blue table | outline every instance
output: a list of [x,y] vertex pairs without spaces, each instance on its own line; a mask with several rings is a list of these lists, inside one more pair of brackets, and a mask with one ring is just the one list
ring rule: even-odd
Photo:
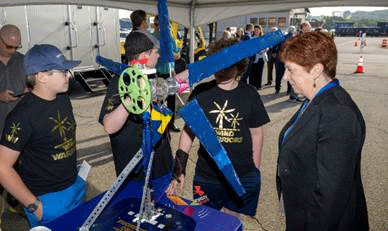
[[[200,205],[185,205],[183,206],[174,204],[164,193],[165,185],[159,189],[155,189],[154,193],[155,207],[165,215],[158,217],[158,224],[141,223],[141,230],[180,230],[188,231],[192,230],[199,231],[243,231],[243,226],[241,221],[237,218],[206,206]],[[143,184],[138,182],[130,182],[119,190],[100,215],[91,229],[104,231],[111,230],[120,230],[124,222],[127,225],[131,223],[137,225],[132,221],[139,210],[142,193]],[[58,218],[51,222],[46,226],[54,231],[67,231],[78,230],[102,197],[103,194],[100,195],[85,203],[79,206],[70,212]],[[189,216],[185,215],[186,211],[190,211]]]

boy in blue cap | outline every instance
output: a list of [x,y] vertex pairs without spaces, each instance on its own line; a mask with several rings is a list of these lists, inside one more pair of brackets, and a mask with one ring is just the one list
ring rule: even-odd
[[[4,188],[25,206],[25,213],[32,227],[45,224],[69,211],[82,203],[86,188],[86,182],[77,176],[76,161],[76,126],[70,100],[67,94],[70,76],[69,69],[79,65],[81,61],[73,61],[67,60],[58,48],[51,45],[43,44],[32,47],[26,54],[24,58],[24,66],[26,71],[28,84],[34,88],[26,95],[10,113],[6,119],[4,128],[0,142],[0,182]],[[17,173],[13,166],[20,156],[20,167]]]

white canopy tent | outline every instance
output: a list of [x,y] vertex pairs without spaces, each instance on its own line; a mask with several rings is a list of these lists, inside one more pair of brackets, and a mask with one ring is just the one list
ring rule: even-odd
[[[296,8],[321,7],[330,6],[373,6],[388,7],[388,0],[323,0],[319,1],[313,0],[168,0],[169,14],[171,20],[175,21],[185,26],[190,28],[190,34],[193,35],[195,26],[209,23],[232,17],[257,13],[264,12],[272,12],[288,10]],[[157,14],[157,0],[0,0],[0,7],[23,5],[55,4],[88,5],[102,6],[129,10],[142,9],[149,13]],[[191,49],[194,47],[194,39],[190,40]],[[193,55],[193,48],[189,53]],[[189,37],[194,38],[194,36]]]
[[[193,26],[201,25],[232,17],[263,12],[273,12],[287,10],[297,8],[335,6],[375,6],[388,7],[388,0],[372,0],[368,1],[362,0],[323,0],[319,1],[311,0],[226,0],[168,0],[170,18],[188,27]],[[30,4],[70,4],[93,5],[133,10],[136,9],[142,9],[149,13],[157,14],[156,0],[0,0],[0,7],[5,6],[10,6]]]

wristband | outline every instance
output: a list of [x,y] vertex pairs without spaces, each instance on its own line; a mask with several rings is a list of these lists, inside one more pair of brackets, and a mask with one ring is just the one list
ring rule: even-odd
[[179,178],[182,174],[185,175],[186,173],[186,167],[189,154],[184,151],[180,149],[179,148],[176,152],[174,163],[174,167],[172,177],[173,179],[178,181],[179,182],[180,182]]
[[30,205],[26,206],[26,208],[29,213],[33,213],[37,210],[40,200],[37,198],[33,204],[28,204]]

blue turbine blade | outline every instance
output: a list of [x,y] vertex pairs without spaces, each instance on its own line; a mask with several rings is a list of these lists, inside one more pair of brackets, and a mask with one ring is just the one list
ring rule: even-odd
[[125,69],[129,67],[128,65],[119,63],[114,61],[110,59],[105,58],[101,56],[96,56],[96,63],[103,66],[114,73],[118,75],[122,75],[121,74]]
[[201,60],[188,65],[189,73],[189,79],[190,87],[204,79],[221,70],[229,67],[243,59],[254,55],[262,50],[278,44],[282,42],[285,38],[281,30],[276,31],[268,33],[261,37],[243,41],[232,46],[228,47]]
[[245,194],[245,190],[240,181],[229,158],[225,149],[221,144],[218,139],[215,132],[207,118],[204,112],[195,99],[188,103],[182,108],[180,109],[179,113],[189,127],[191,129],[213,159],[223,174],[235,191],[240,197]]
[[169,18],[167,4],[167,0],[158,0],[158,11],[159,15],[160,33],[160,55],[161,55],[159,59],[161,63],[169,63],[174,62],[173,52],[172,45],[172,40],[170,35]]

